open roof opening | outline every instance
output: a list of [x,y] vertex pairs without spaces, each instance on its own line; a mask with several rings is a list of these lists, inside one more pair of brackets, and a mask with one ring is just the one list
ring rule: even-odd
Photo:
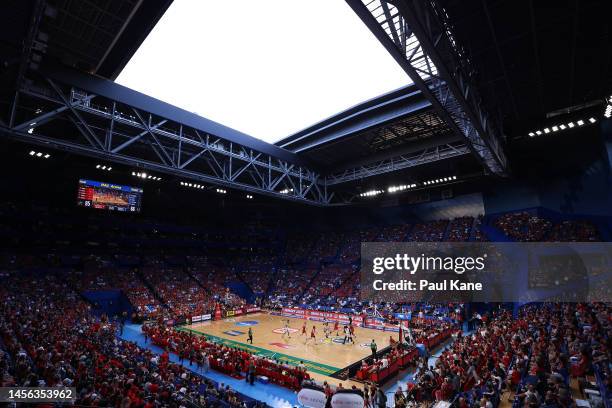
[[357,103],[411,83],[409,78],[343,0],[313,0],[303,1],[269,0],[258,1],[246,0],[175,0],[117,79],[118,83],[272,143]]

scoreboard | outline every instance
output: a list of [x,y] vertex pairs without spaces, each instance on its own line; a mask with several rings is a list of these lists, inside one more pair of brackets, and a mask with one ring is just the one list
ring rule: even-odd
[[80,179],[78,188],[77,205],[92,208],[112,211],[131,212],[140,212],[143,192],[141,188],[119,185],[117,184]]

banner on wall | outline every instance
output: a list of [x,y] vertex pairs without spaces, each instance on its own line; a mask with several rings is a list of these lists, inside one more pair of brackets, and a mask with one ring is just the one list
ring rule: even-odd
[[261,311],[261,308],[257,307],[248,307],[250,308],[246,308],[246,313],[253,313]]
[[[342,324],[349,324],[349,315],[344,313],[319,311],[313,310],[307,310],[296,308],[283,308],[281,313],[283,316],[303,318],[312,320],[323,321],[337,321]],[[363,326],[363,318],[359,315],[352,315],[352,320],[353,324],[359,326]]]
[[412,318],[412,313],[410,312],[406,313],[396,313],[393,315],[396,319],[401,320],[411,320]]

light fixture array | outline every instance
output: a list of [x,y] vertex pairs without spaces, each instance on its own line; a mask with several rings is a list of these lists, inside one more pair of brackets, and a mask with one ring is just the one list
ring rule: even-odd
[[287,194],[294,191],[293,188],[288,188],[290,189],[284,189],[280,191],[280,194]]
[[[388,193],[394,193],[409,190],[418,187],[419,185],[426,186],[439,184],[453,181],[457,180],[457,176],[450,176],[446,177],[441,178],[428,180],[421,183],[415,183],[388,187],[387,190]],[[370,197],[379,195],[384,193],[384,190],[379,190],[378,189],[367,191],[358,195],[361,197]]]
[[225,194],[228,192],[224,189],[218,188],[217,187],[216,192],[221,194]]
[[612,94],[607,100],[606,109],[605,107],[604,117],[607,118],[608,118],[612,117]]
[[360,194],[360,197],[367,197],[376,196],[383,193],[385,191],[381,190],[371,190]]
[[438,184],[451,181],[457,180],[457,177],[455,176],[448,176],[450,177],[446,177],[435,179],[430,180],[423,182],[423,185],[431,185]]
[[388,187],[387,191],[390,193],[393,193],[406,190],[409,189],[414,188],[418,185],[414,183],[413,184],[394,186]]
[[554,133],[568,129],[572,129],[572,128],[584,126],[588,123],[593,124],[598,121],[593,117],[591,117],[586,120],[580,119],[576,121],[572,121],[565,123],[548,127],[546,127],[541,130],[537,130],[529,132],[528,135],[530,137],[541,136],[539,135]]
[[246,197],[248,199],[253,199],[253,196],[249,194],[247,194]]
[[96,169],[98,169],[106,171],[111,171],[112,169],[112,167],[110,166],[98,164],[96,165]]
[[204,185],[193,183],[184,182],[180,182],[181,185],[186,187],[190,187],[200,189],[204,189],[205,187]]
[[145,172],[131,172],[132,176],[138,177],[144,179],[148,179],[158,181],[162,180],[162,178],[157,176],[154,176]]
[[48,153],[46,153],[38,151],[31,150],[29,153],[30,156],[34,157],[47,159],[51,157],[52,156]]

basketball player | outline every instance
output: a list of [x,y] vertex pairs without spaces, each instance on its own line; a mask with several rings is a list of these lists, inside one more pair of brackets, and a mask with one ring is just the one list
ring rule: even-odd
[[305,336],[307,337],[306,325],[306,321],[304,321],[303,324],[300,336]]
[[323,327],[324,325],[324,330],[325,338],[327,339],[329,338],[330,330],[329,326],[329,322],[325,321]]
[[[313,325],[311,331],[310,338],[310,340],[311,338],[316,346],[316,327],[317,326]],[[305,344],[307,343],[309,339],[306,339],[306,343]]]
[[353,325],[351,324],[349,324],[349,332],[351,340],[352,342],[352,339],[355,335],[355,330]]
[[247,342],[251,344],[253,344],[253,332],[251,327],[249,327],[248,333],[248,337]]
[[336,332],[336,336],[339,336],[339,322],[337,319],[334,324],[334,329],[332,329]]
[[281,336],[281,337],[285,337],[285,334],[289,340],[291,338],[290,334],[289,323],[289,319],[288,319],[285,321],[283,333]]
[[343,329],[344,335],[343,344],[346,344],[346,342],[349,338],[349,331],[348,326],[344,325]]

